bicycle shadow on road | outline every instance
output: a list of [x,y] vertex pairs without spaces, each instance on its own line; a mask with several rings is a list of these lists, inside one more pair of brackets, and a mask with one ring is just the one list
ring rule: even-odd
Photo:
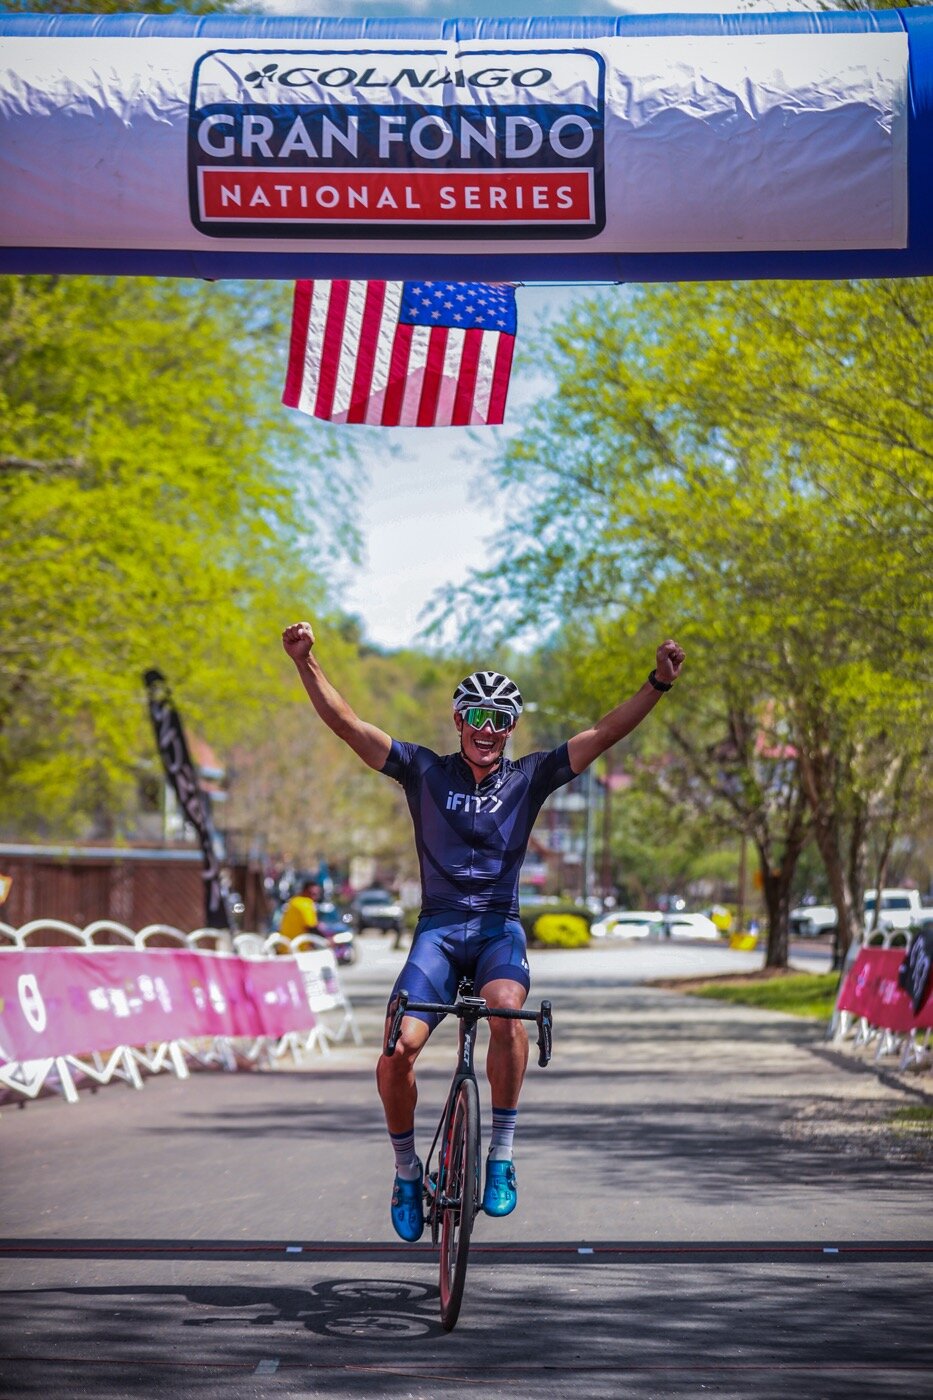
[[239,1321],[251,1326],[271,1326],[278,1322],[292,1322],[320,1336],[388,1340],[403,1338],[410,1340],[443,1332],[438,1317],[438,1288],[430,1285],[393,1279],[365,1279],[357,1280],[323,1280],[304,1288],[272,1287],[258,1289],[224,1285],[209,1285],[163,1290],[167,1292],[182,1292],[186,1300],[202,1309],[220,1309],[217,1316],[208,1315],[185,1319],[182,1326],[209,1327],[230,1324],[229,1311],[252,1310],[252,1317],[240,1316]]
[[[31,1289],[28,1294],[38,1314],[43,1312],[43,1295],[57,1314],[52,1298],[74,1299],[74,1306],[85,1308],[82,1340],[93,1336],[94,1303],[122,1303],[121,1313],[101,1312],[100,1317],[108,1320],[109,1342],[122,1329],[109,1319],[122,1317],[122,1327],[135,1324],[142,1336],[166,1304],[187,1303],[197,1315],[182,1317],[176,1325],[188,1328],[271,1327],[284,1322],[327,1338],[351,1338],[361,1341],[413,1340],[443,1334],[438,1315],[438,1288],[432,1284],[388,1278],[325,1279],[306,1286],[255,1286],[239,1284],[93,1285]],[[8,1307],[15,1313],[15,1291],[3,1294]]]

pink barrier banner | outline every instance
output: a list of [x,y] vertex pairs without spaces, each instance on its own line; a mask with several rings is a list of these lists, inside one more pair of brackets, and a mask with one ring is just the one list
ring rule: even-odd
[[863,948],[846,977],[837,1000],[837,1008],[865,1018],[871,1025],[903,1034],[913,1029],[933,1027],[933,997],[929,997],[919,1012],[915,1013],[909,996],[899,983],[898,974],[906,955],[906,949]]
[[83,950],[52,948],[0,953],[0,1057],[17,1061],[104,1051],[118,1046],[215,1036],[278,1037],[290,1031],[308,1031],[315,1023],[300,970],[293,958],[283,957],[262,961],[181,949],[124,950],[120,949]]

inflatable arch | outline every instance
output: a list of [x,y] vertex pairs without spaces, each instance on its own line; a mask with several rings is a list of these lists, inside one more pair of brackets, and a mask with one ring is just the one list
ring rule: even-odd
[[617,281],[930,275],[933,271],[933,13],[904,9],[879,12],[425,21],[217,16],[0,16],[0,271],[297,278],[311,277]]

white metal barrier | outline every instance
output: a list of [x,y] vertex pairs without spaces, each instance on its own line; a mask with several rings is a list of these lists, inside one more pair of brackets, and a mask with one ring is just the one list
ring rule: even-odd
[[[279,935],[239,934],[231,940],[234,956],[266,962],[283,954],[296,957],[313,1023],[305,1032],[291,1031],[279,1037],[259,1036],[246,1040],[216,1035],[202,1038],[155,1041],[140,1045],[121,1044],[105,1051],[61,1055],[19,1061],[6,1057],[0,1044],[0,1098],[35,1098],[43,1091],[60,1093],[69,1104],[77,1102],[80,1083],[105,1084],[120,1080],[139,1090],[144,1086],[143,1076],[167,1071],[187,1080],[193,1064],[232,1071],[239,1068],[272,1067],[288,1053],[298,1062],[312,1050],[328,1057],[332,1046],[350,1036],[357,1046],[363,1041],[351,1005],[342,988],[333,952],[327,947],[309,950],[307,938],[296,940],[297,950]],[[0,982],[4,972],[4,952],[24,952],[44,948],[70,948],[94,954],[151,950],[155,946],[230,956],[215,945],[224,939],[223,931],[202,929],[188,935],[169,925],[152,924],[136,932],[112,920],[98,920],[83,928],[58,920],[37,920],[16,929],[0,923]],[[204,945],[213,941],[215,948],[207,950]]]

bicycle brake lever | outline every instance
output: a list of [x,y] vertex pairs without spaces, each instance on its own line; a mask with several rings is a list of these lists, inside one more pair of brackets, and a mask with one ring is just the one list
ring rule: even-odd
[[389,1037],[386,1044],[386,1056],[393,1055],[400,1035],[402,1022],[407,1006],[409,998],[407,991],[401,990],[398,996]]
[[539,1033],[537,1042],[539,1050],[538,1065],[543,1068],[547,1066],[550,1060],[552,1051],[552,1009],[550,1001],[542,1001],[538,1021]]

